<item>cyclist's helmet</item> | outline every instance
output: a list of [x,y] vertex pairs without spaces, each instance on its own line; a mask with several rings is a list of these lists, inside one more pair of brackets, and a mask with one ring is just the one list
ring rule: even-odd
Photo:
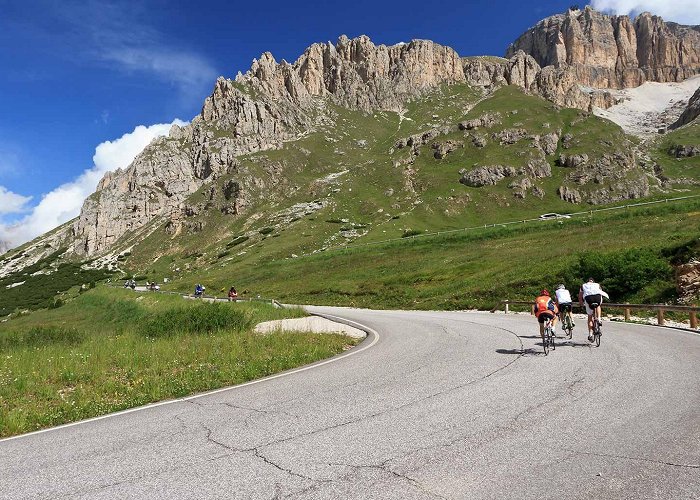
[[550,294],[548,290],[547,289],[543,289],[541,292],[541,295],[546,296],[550,296]]
[[565,289],[565,285],[563,284],[559,284],[556,288],[557,290],[561,290]]

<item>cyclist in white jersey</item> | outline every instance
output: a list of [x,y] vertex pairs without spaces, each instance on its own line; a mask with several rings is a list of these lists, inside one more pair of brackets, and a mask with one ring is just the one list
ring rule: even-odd
[[579,304],[584,305],[588,316],[588,330],[589,334],[588,338],[589,342],[593,340],[592,332],[593,326],[593,320],[597,321],[599,326],[602,324],[600,320],[602,311],[601,306],[604,296],[609,299],[608,293],[604,292],[598,283],[591,277],[587,282],[582,284],[579,293]]
[[556,289],[555,294],[556,298],[556,302],[558,306],[561,317],[562,329],[566,326],[564,322],[564,315],[568,315],[571,322],[571,327],[575,326],[572,315],[572,299],[570,293],[566,288],[564,284],[559,284]]

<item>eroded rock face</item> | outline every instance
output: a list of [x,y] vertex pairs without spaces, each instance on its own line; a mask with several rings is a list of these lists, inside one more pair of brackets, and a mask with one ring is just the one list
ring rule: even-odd
[[507,50],[507,58],[511,57],[520,50],[532,56],[541,67],[569,68],[576,81],[584,85],[597,88],[626,88],[639,86],[646,81],[669,82],[678,82],[700,73],[700,31],[692,27],[665,22],[659,17],[645,12],[632,21],[628,16],[608,16],[587,7],[583,10],[569,10],[566,14],[556,15],[543,20],[516,40]]
[[684,158],[689,157],[700,156],[700,146],[682,145],[675,145],[670,148],[668,152],[673,156],[677,158]]
[[700,88],[699,88],[690,99],[687,108],[683,112],[677,121],[672,124],[669,128],[674,129],[688,124],[694,121],[700,114]]
[[[173,127],[168,138],[161,138],[148,145],[126,170],[107,174],[100,183],[97,192],[86,201],[73,227],[74,251],[85,256],[103,252],[128,232],[142,227],[159,215],[169,217],[171,222],[184,220],[184,200],[204,184],[226,173],[235,173],[237,165],[236,156],[253,152],[279,148],[283,142],[294,139],[316,126],[330,121],[324,102],[330,101],[348,107],[367,111],[372,109],[399,110],[406,101],[440,85],[465,81],[461,60],[454,50],[423,39],[393,46],[375,45],[365,35],[351,40],[343,36],[334,44],[313,44],[293,65],[284,61],[277,63],[270,53],[263,54],[245,75],[239,75],[235,81],[219,77],[212,93],[205,101],[201,113],[186,127]],[[245,206],[231,198],[224,213],[238,214]],[[234,196],[245,197],[245,185],[241,182]]]
[[691,303],[700,300],[700,261],[694,260],[686,264],[676,267],[676,285],[680,301],[686,303]]
[[464,173],[460,180],[461,183],[471,187],[480,187],[497,184],[501,180],[506,177],[512,177],[516,175],[517,171],[515,168],[507,166],[500,166],[490,166],[478,167],[469,171]]
[[511,54],[510,59],[479,58],[464,58],[463,63],[465,76],[470,84],[486,87],[505,85],[515,85],[526,91],[543,97],[560,106],[587,110],[594,106],[605,108],[615,105],[615,100],[609,92],[592,89],[583,90],[573,68],[568,67],[561,67],[549,66],[542,68],[536,59],[522,50],[518,50]]

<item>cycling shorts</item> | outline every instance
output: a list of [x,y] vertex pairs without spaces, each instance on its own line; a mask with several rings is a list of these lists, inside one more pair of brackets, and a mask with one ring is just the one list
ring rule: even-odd
[[602,304],[602,294],[595,294],[584,297],[586,312],[589,316],[594,314],[594,309]]
[[559,311],[563,313],[566,312],[572,312],[572,304],[570,303],[560,303],[559,306]]
[[547,311],[540,313],[538,317],[537,318],[539,323],[543,324],[547,321],[554,318],[554,313],[550,311]]

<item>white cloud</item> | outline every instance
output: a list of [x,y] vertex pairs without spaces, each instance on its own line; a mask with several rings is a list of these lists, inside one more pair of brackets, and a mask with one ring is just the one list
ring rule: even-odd
[[31,199],[31,197],[26,197],[12,192],[0,185],[0,215],[15,213],[19,213],[26,210],[26,205]]
[[[187,123],[177,119],[169,124],[157,124],[149,126],[138,126],[134,130],[113,141],[105,141],[97,146],[93,158],[94,165],[72,181],[64,184],[44,195],[39,203],[31,209],[30,213],[16,223],[6,224],[0,223],[0,241],[8,242],[13,247],[30,240],[54,228],[78,215],[86,197],[95,191],[97,184],[106,172],[127,167],[133,160],[154,138],[167,134],[173,124],[183,125]],[[2,214],[3,194],[0,190],[0,214]]]
[[194,54],[169,51],[159,47],[144,48],[140,47],[120,46],[118,47],[104,47],[101,56],[105,60],[117,63],[124,71],[137,71],[150,73],[165,81],[175,84],[184,92],[188,92],[210,87],[217,76],[215,70],[202,58]]
[[645,11],[661,16],[667,21],[672,21],[680,24],[693,25],[700,24],[700,0],[592,0],[591,4],[593,8],[601,11],[624,15],[629,14],[635,15]]

